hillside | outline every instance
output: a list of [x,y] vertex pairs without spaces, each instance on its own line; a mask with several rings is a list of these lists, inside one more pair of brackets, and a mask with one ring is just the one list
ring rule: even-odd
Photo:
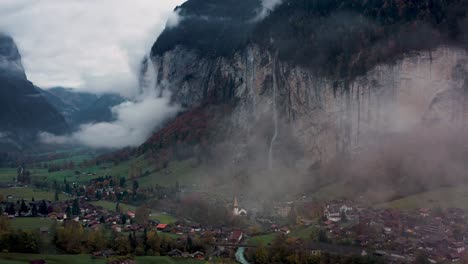
[[59,134],[68,132],[69,128],[62,115],[44,99],[31,82],[27,80],[21,61],[21,57],[15,44],[11,37],[4,35],[0,35],[0,130],[1,134],[0,143],[2,150],[15,150],[22,149],[31,145],[36,140],[37,132],[44,131]]
[[111,108],[125,101],[122,97],[116,94],[105,94],[99,95],[91,93],[74,91],[75,90],[59,87],[55,87],[50,89],[40,91],[50,104],[52,104],[65,118],[68,124],[74,128],[75,128],[82,124],[94,122],[106,122],[114,120],[114,117],[111,111]]
[[[258,17],[262,12],[261,1],[246,1],[239,5],[230,1],[202,1],[190,0],[176,9],[180,17],[179,25],[167,27],[152,47],[152,60],[159,85],[171,91],[173,101],[182,105],[187,111],[177,118],[193,115],[195,108],[210,112],[216,119],[205,119],[211,126],[203,132],[176,125],[177,119],[159,131],[139,149],[150,156],[175,157],[174,153],[181,152],[194,157],[212,157],[205,159],[214,166],[225,166],[224,176],[231,177],[236,174],[256,192],[263,192],[312,190],[334,182],[341,182],[355,187],[355,192],[371,196],[395,197],[465,180],[461,172],[466,151],[463,134],[457,129],[468,120],[465,101],[465,75],[467,71],[466,36],[464,28],[468,1],[330,1],[320,0],[310,1],[294,0],[284,1],[265,17]],[[426,145],[436,137],[441,144]],[[367,190],[361,188],[363,182],[369,183]]]

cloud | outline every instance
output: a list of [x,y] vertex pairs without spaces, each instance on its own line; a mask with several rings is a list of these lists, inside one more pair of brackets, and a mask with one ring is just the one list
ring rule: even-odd
[[169,28],[173,28],[177,26],[180,22],[182,18],[180,15],[180,9],[171,13],[167,21],[166,27]]
[[131,95],[136,90],[137,78],[135,74],[142,57],[150,50],[152,44],[163,29],[169,17],[172,24],[178,15],[171,15],[174,8],[185,0],[140,0],[136,1],[128,0],[102,0],[98,1],[84,0],[45,0],[41,1],[19,0],[1,0],[0,5],[0,30],[12,35],[19,47],[28,78],[40,87],[66,86],[99,93],[112,91],[127,95]]
[[282,0],[262,0],[261,2],[262,8],[259,13],[256,19],[257,20],[262,20],[266,17],[278,6],[284,1]]
[[82,125],[78,131],[67,136],[55,135],[44,132],[39,135],[42,142],[49,144],[79,144],[95,148],[118,148],[130,146],[137,146],[143,143],[157,126],[161,124],[168,118],[175,115],[180,108],[176,105],[170,105],[170,95],[159,96],[154,92],[149,94],[147,92],[135,101],[128,101],[112,108],[112,111],[117,120],[113,122],[106,122],[94,123]]

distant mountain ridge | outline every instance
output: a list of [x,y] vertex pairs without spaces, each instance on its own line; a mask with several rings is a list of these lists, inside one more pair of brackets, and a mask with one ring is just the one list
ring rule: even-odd
[[63,117],[41,94],[36,88],[27,78],[22,65],[21,56],[13,39],[6,35],[0,33],[0,131],[1,135],[0,140],[0,150],[19,150],[31,147],[37,140],[37,134],[42,131],[57,134],[63,134],[69,132],[70,128]]
[[100,95],[86,92],[80,92],[69,88],[57,87],[49,89],[42,89],[40,90],[42,94],[47,100],[51,104],[61,113],[72,128],[77,128],[79,125],[87,123],[106,122],[113,121],[115,118],[112,113],[111,108],[124,102],[124,98],[116,94],[104,94]]

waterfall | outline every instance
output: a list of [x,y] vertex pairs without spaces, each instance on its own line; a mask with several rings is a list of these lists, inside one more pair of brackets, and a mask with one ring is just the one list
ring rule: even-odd
[[149,55],[147,55],[143,60],[141,66],[139,85],[139,93],[136,97],[143,97],[147,95],[152,95],[160,93],[160,89],[157,84],[157,72],[154,64]]
[[248,85],[248,92],[249,92],[252,99],[252,101],[253,111],[255,115],[256,109],[256,98],[254,89],[255,67],[255,58],[250,49],[248,49],[247,54],[246,72],[248,76],[246,80]]
[[273,62],[273,75],[272,73],[273,79],[273,96],[272,100],[273,110],[274,133],[272,138],[270,142],[269,152],[268,159],[268,167],[270,171],[273,169],[273,147],[276,140],[278,136],[278,116],[276,106],[276,100],[277,86],[276,65],[276,56]]

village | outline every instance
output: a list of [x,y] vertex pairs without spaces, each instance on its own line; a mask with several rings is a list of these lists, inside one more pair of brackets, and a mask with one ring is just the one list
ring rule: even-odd
[[[193,221],[188,218],[179,218],[175,221],[167,222],[159,221],[150,217],[154,211],[141,207],[128,210],[120,203],[123,197],[135,197],[140,188],[133,183],[132,190],[123,190],[124,182],[117,184],[112,183],[117,179],[105,178],[91,181],[87,186],[64,187],[74,194],[69,200],[62,201],[30,200],[19,200],[15,201],[15,197],[6,197],[1,204],[3,214],[13,221],[17,218],[47,218],[64,227],[72,222],[79,223],[84,229],[94,231],[105,230],[114,234],[124,234],[130,236],[155,231],[161,238],[171,240],[161,254],[173,257],[203,259],[220,258],[233,259],[236,249],[240,247],[254,248],[260,246],[254,242],[257,236],[285,236],[294,239],[294,247],[306,249],[315,254],[327,253],[345,255],[375,256],[389,263],[413,263],[417,257],[423,255],[432,263],[458,262],[465,256],[468,239],[468,230],[466,230],[466,214],[462,209],[422,208],[411,210],[366,207],[350,200],[335,200],[324,203],[313,201],[278,202],[274,205],[272,213],[256,212],[249,215],[249,210],[240,207],[241,200],[236,196],[224,205],[230,212],[231,218],[243,224],[210,224]],[[94,257],[108,257],[123,253],[110,247],[91,252]],[[111,210],[92,202],[102,200],[114,201],[115,207]],[[40,228],[41,235],[49,235],[57,231],[45,226]],[[166,190],[162,197],[169,200],[179,196]],[[307,236],[297,236],[296,230],[309,230]],[[269,241],[265,246],[271,246]],[[178,192],[174,186],[174,193]]]

